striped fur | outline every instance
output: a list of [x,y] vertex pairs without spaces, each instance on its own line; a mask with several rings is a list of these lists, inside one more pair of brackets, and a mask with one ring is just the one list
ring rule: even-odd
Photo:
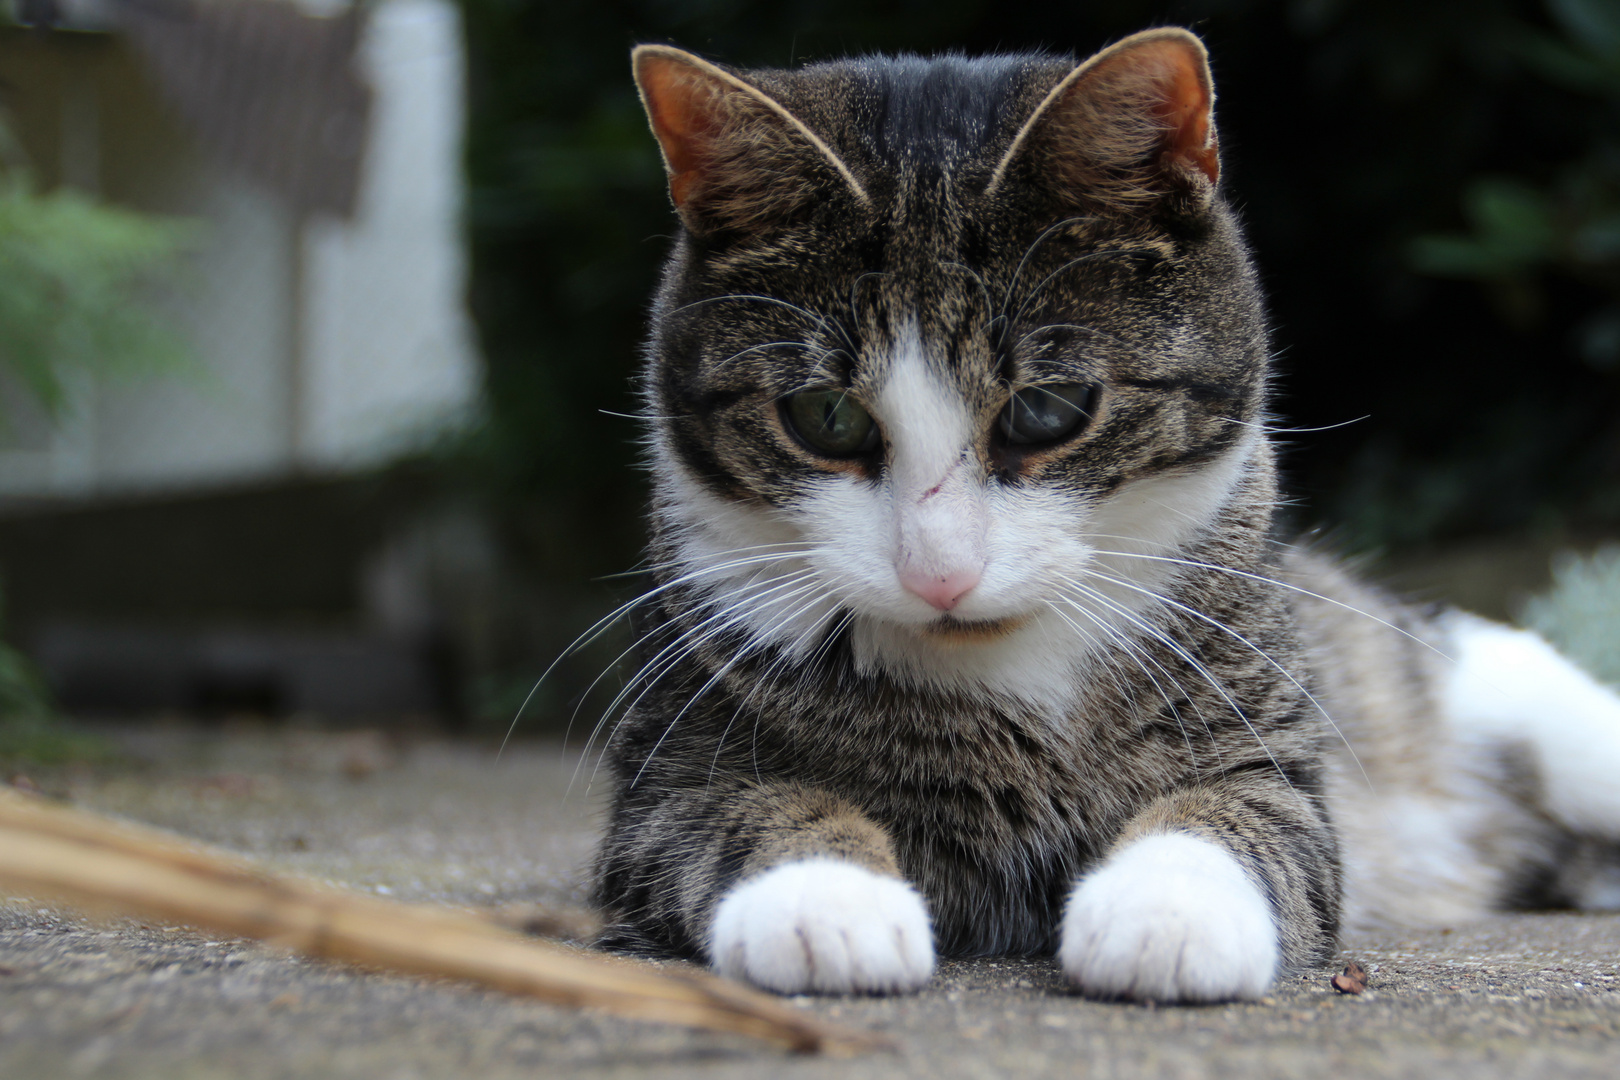
[[[1382,893],[1380,826],[1356,786],[1370,779],[1408,787],[1450,767],[1446,735],[1386,738],[1390,726],[1436,731],[1446,723],[1435,656],[1348,608],[1361,608],[1443,647],[1446,630],[1275,539],[1276,472],[1265,432],[1268,349],[1261,302],[1238,226],[1219,194],[1208,67],[1196,38],[1170,29],[1140,34],[1081,64],[1042,56],[844,61],[792,71],[733,72],[663,46],[638,50],[636,68],[683,225],[654,305],[645,386],[654,478],[651,559],[655,583],[635,614],[642,667],[621,698],[605,751],[617,786],[596,870],[609,947],[707,960],[775,989],[909,989],[930,970],[914,939],[925,918],[940,955],[1054,954],[1083,991],[1175,1001],[1257,995],[1279,969],[1321,961],[1335,949],[1345,893],[1334,815],[1349,818],[1352,922],[1400,921],[1402,899]],[[1548,837],[1526,826],[1499,770],[1484,781],[1494,823],[1459,840],[1473,855],[1468,911],[1496,904],[1543,859]],[[859,401],[882,434],[867,451],[828,453],[796,427],[786,404],[807,390]],[[1014,395],[1041,387],[1089,387],[1085,422],[1061,439],[1023,444],[1007,433]]]

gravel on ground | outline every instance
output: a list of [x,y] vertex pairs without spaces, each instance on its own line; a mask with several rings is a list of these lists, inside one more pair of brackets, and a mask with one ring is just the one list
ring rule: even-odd
[[[1261,1003],[1171,1008],[1090,1002],[1066,992],[1052,961],[995,959],[945,963],[927,990],[911,997],[791,998],[830,1019],[890,1034],[901,1049],[848,1060],[797,1057],[739,1038],[577,1012],[455,984],[390,976],[288,956],[266,946],[123,918],[90,919],[24,898],[0,897],[0,1078],[229,1078],[652,1077],[1298,1077],[1614,1077],[1620,1074],[1620,916],[1560,912],[1501,916],[1476,925],[1350,943],[1335,965],[1290,975]],[[476,907],[580,905],[602,788],[590,761],[554,745],[519,744],[508,748],[386,733],[275,729],[249,724],[205,729],[170,723],[117,731],[122,754],[106,764],[6,779],[241,852],[274,869],[407,900]],[[1329,982],[1352,957],[1371,972],[1367,993],[1340,995]]]

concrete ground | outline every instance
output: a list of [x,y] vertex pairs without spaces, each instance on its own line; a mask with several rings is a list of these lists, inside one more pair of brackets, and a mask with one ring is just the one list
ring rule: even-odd
[[[0,898],[0,1077],[262,1078],[619,1077],[1277,1077],[1620,1077],[1620,916],[1522,914],[1447,931],[1352,943],[1345,953],[1373,971],[1370,992],[1341,997],[1328,986],[1336,967],[1291,976],[1263,1003],[1189,1009],[1091,1003],[1066,993],[1050,961],[947,962],[926,992],[907,998],[793,999],[824,1016],[893,1035],[901,1050],[839,1061],[796,1057],[742,1039],[574,1012],[463,986],[379,975],[291,958],[259,945],[131,921],[94,922],[18,898]],[[49,792],[249,854],[271,867],[410,900],[477,905],[578,903],[599,791],[591,789],[589,761],[573,779],[577,755],[531,744],[511,748],[498,760],[490,748],[447,742],[245,728],[209,734],[174,726],[119,735],[127,756],[118,763],[28,778]]]

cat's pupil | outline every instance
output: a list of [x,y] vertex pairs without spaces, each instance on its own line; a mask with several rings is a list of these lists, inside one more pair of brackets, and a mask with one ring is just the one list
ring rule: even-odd
[[1002,433],[1009,443],[1027,445],[1057,442],[1077,434],[1091,418],[1095,388],[1088,384],[1060,384],[1027,387],[1016,392],[1002,412],[998,422]]
[[832,457],[846,457],[868,452],[876,448],[879,441],[879,431],[870,414],[845,391],[836,389],[819,389],[799,392],[787,399],[784,412],[790,427],[796,435],[813,449]]

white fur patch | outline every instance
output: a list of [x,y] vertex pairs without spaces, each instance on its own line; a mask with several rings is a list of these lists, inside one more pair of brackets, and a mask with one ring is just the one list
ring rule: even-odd
[[934,951],[928,914],[920,895],[907,883],[841,860],[818,858],[782,865],[738,885],[719,903],[710,936],[710,955],[718,972],[781,993],[818,992],[829,993],[914,991],[926,984],[934,969]]
[[1065,911],[1058,959],[1069,980],[1088,995],[1166,1002],[1205,1002],[1262,997],[1272,984],[1278,961],[1278,936],[1268,902],[1234,857],[1212,842],[1183,833],[1151,836],[1128,846],[1077,883]]
[[1533,632],[1511,628],[1473,616],[1457,615],[1449,622],[1454,660],[1444,691],[1445,708],[1459,735],[1483,740],[1521,743],[1530,750],[1540,771],[1545,805],[1569,828],[1592,835],[1620,838],[1620,697],[1585,673]]
[[[965,403],[927,365],[914,328],[905,335],[876,406],[885,426],[891,457],[888,479],[890,513],[894,530],[892,566],[909,602],[922,599],[932,582],[953,582],[972,588],[979,582],[986,565],[987,492],[974,450],[975,434]],[[926,602],[915,610],[922,620],[933,620],[940,610]]]
[[929,367],[914,323],[904,328],[893,351],[883,387],[873,406],[891,446],[893,483],[897,489],[916,494],[933,486],[955,467],[975,439],[972,420],[960,395]]
[[1097,502],[1051,488],[983,485],[983,579],[951,613],[965,620],[1023,619],[1020,629],[1001,638],[962,644],[930,637],[918,629],[939,614],[897,586],[892,549],[882,533],[888,515],[869,490],[853,484],[827,485],[807,503],[803,517],[807,535],[837,556],[816,563],[835,593],[857,613],[853,637],[858,662],[908,682],[964,690],[983,689],[1022,701],[1056,717],[1067,714],[1093,655],[1122,641],[1143,638],[1158,621],[1156,596],[1185,569],[1175,561],[1227,502],[1249,468],[1257,439],[1249,436],[1210,464],[1188,471],[1142,479]]
[[755,649],[776,644],[801,657],[819,643],[821,635],[841,606],[812,565],[813,550],[803,531],[783,515],[719,497],[691,478],[662,438],[654,444],[659,486],[669,498],[664,512],[674,528],[680,567],[678,578],[686,587],[714,597],[714,613],[704,626],[715,633],[734,628],[746,630]]

